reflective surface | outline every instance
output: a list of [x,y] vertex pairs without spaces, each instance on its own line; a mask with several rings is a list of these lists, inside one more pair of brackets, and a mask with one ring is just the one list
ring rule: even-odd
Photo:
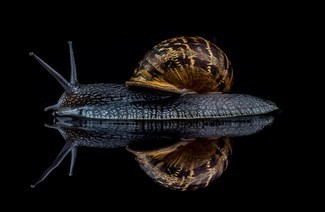
[[65,144],[53,163],[31,187],[42,186],[41,182],[57,167],[58,167],[68,154],[71,153],[71,159],[69,175],[72,176],[77,156],[77,151],[78,147],[101,148],[108,148],[110,149],[121,148],[128,150],[134,157],[143,171],[154,181],[164,187],[171,189],[184,191],[189,190],[194,190],[207,187],[213,181],[222,175],[226,169],[230,160],[232,151],[232,137],[247,136],[257,133],[273,122],[274,118],[271,116],[253,116],[246,117],[210,120],[174,121],[102,121],[70,118],[66,117],[57,117],[52,125],[46,125],[47,127],[58,130],[64,139]]
[[[202,4],[200,8],[183,8],[179,11],[171,4],[163,4],[148,11],[147,5],[141,9],[131,10],[134,14],[123,23],[124,17],[130,17],[130,12],[121,7],[119,16],[114,11],[118,8],[102,7],[103,11],[96,17],[74,7],[69,8],[68,16],[58,18],[58,10],[51,14],[48,9],[39,11],[37,4],[34,10],[26,9],[26,15],[15,24],[7,21],[13,30],[3,30],[11,35],[14,29],[20,30],[11,42],[4,39],[14,54],[7,54],[8,59],[15,61],[10,65],[3,68],[4,73],[12,73],[17,77],[2,77],[13,86],[18,86],[18,92],[14,88],[4,90],[3,105],[20,108],[16,110],[12,109],[3,112],[10,115],[18,114],[20,119],[14,119],[9,132],[3,131],[3,143],[11,143],[15,147],[11,149],[2,147],[2,151],[10,153],[3,162],[7,165],[7,159],[12,161],[9,165],[18,172],[15,176],[19,179],[21,189],[32,210],[42,202],[40,197],[50,196],[48,206],[58,205],[62,211],[66,202],[75,208],[87,203],[93,207],[97,205],[111,211],[115,205],[122,208],[131,206],[140,210],[162,208],[168,210],[221,210],[225,206],[227,210],[250,209],[272,208],[276,210],[299,208],[305,204],[309,210],[316,204],[307,200],[321,198],[316,191],[321,189],[322,153],[318,154],[314,150],[322,150],[322,141],[319,136],[321,124],[308,120],[320,117],[318,108],[322,95],[316,95],[322,83],[317,83],[322,69],[312,68],[317,61],[317,53],[308,48],[320,46],[313,42],[319,33],[312,33],[315,20],[309,22],[300,10],[295,10],[275,4],[269,12],[264,8],[245,10],[238,16],[232,12],[235,5],[223,8]],[[232,153],[226,170],[206,187],[192,191],[180,192],[158,184],[142,170],[134,155],[124,148],[99,148],[79,147],[73,175],[69,178],[70,160],[70,153],[62,162],[44,181],[34,188],[29,188],[52,163],[66,142],[57,130],[44,127],[44,123],[52,124],[53,117],[42,109],[56,103],[63,91],[54,79],[28,56],[28,52],[32,51],[36,53],[68,79],[70,71],[67,41],[73,40],[80,83],[125,83],[130,77],[137,64],[150,48],[165,39],[181,35],[202,36],[218,44],[229,57],[234,67],[234,87],[231,93],[249,94],[274,101],[283,112],[274,118],[273,124],[250,136],[232,137]],[[153,197],[156,207],[148,207],[149,203],[148,196]],[[2,170],[4,175],[13,178],[11,171]],[[22,154],[16,163],[16,150],[20,150]],[[14,186],[18,181],[14,180],[9,186]],[[154,24],[149,24],[149,19],[154,20]],[[11,98],[5,97],[8,91]],[[61,5],[60,9],[68,8]],[[159,22],[159,17],[165,19]],[[79,10],[80,16],[75,15]],[[196,198],[189,198],[192,194]],[[218,12],[225,11],[224,15]],[[16,57],[17,53],[22,59]]]
[[[21,134],[18,148],[23,150],[22,183],[23,190],[27,195],[34,194],[55,193],[80,196],[87,196],[103,192],[111,194],[123,193],[164,192],[169,193],[175,190],[158,183],[142,169],[136,156],[125,147],[138,151],[150,151],[167,148],[180,142],[204,137],[205,132],[218,134],[217,129],[223,128],[205,126],[206,131],[202,131],[202,125],[183,125],[183,135],[172,129],[168,130],[169,138],[165,132],[159,134],[151,133],[144,137],[131,130],[120,127],[111,131],[119,142],[111,142],[110,148],[90,148],[82,145],[78,146],[73,176],[69,177],[70,161],[70,152],[56,169],[50,173],[44,181],[32,189],[30,185],[37,182],[41,175],[52,163],[66,142],[57,130],[44,127],[44,122],[53,126],[53,115],[42,110],[57,102],[63,91],[54,79],[27,55],[29,51],[35,52],[68,79],[70,70],[67,40],[73,40],[80,83],[125,83],[130,77],[136,65],[151,47],[166,38],[184,35],[198,35],[214,41],[224,49],[234,65],[235,77],[234,87],[231,93],[249,94],[274,101],[282,111],[276,115],[273,124],[254,134],[238,137],[224,134],[219,136],[228,136],[232,141],[232,154],[228,156],[228,166],[219,177],[212,180],[207,187],[197,189],[191,193],[210,193],[224,200],[230,196],[236,200],[246,197],[250,200],[252,196],[259,199],[269,196],[273,201],[274,195],[286,197],[288,193],[296,190],[302,181],[301,168],[311,164],[300,158],[307,145],[297,145],[296,135],[300,136],[300,128],[309,125],[301,120],[302,115],[308,115],[298,107],[303,100],[296,87],[289,84],[294,81],[292,77],[297,76],[295,70],[291,66],[285,68],[276,62],[280,52],[287,59],[287,52],[281,51],[285,45],[275,45],[274,39],[267,39],[261,43],[256,41],[258,34],[252,33],[244,38],[236,33],[230,33],[233,37],[215,32],[182,32],[147,33],[141,30],[122,34],[104,34],[98,39],[99,33],[95,33],[93,39],[78,33],[68,36],[65,31],[61,37],[47,37],[41,32],[38,37],[27,39],[23,46],[25,51],[24,62],[20,69],[23,74],[20,78],[26,83],[18,99],[22,117],[16,125],[17,134]],[[124,145],[121,139],[128,134],[135,138],[130,144],[124,138]],[[298,103],[291,100],[299,94]],[[149,155],[144,162],[152,160],[153,155]],[[167,162],[168,155],[159,159]],[[27,133],[20,133],[20,129],[26,129]],[[190,193],[176,191],[178,195]],[[247,191],[251,191],[253,195],[247,196]],[[111,149],[113,144],[120,147]],[[142,126],[138,125],[138,129],[146,129]],[[137,137],[143,141],[137,143]],[[164,168],[157,171],[164,172]],[[171,154],[174,158],[176,153]]]

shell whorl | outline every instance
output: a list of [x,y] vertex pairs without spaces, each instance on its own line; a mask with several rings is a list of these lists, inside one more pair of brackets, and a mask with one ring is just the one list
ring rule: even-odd
[[219,137],[221,138],[206,139],[202,138],[188,141],[181,141],[173,145],[160,149],[145,151],[139,151],[127,149],[134,154],[141,168],[153,179],[158,183],[166,187],[177,190],[194,190],[208,186],[213,180],[221,176],[228,166],[229,158],[232,152],[231,139],[228,137]]
[[198,92],[196,93],[213,92],[229,92],[231,88],[233,80],[233,73],[230,61],[223,51],[214,44],[203,38],[199,37],[179,37],[166,40],[153,47],[153,49],[147,53],[139,63],[138,67],[135,69],[133,77],[126,83],[128,87],[143,87],[175,93]]

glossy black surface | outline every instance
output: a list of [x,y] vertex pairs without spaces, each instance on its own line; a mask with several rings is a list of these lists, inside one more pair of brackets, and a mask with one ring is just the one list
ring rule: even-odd
[[287,57],[288,45],[278,37],[271,39],[275,32],[265,27],[261,30],[253,30],[244,32],[236,28],[223,31],[208,32],[203,30],[164,32],[142,32],[127,30],[117,33],[104,33],[100,30],[95,31],[91,37],[83,36],[72,30],[65,33],[61,32],[58,36],[44,36],[27,37],[23,46],[26,75],[30,81],[23,91],[23,99],[27,104],[26,108],[29,112],[24,116],[28,123],[26,127],[28,130],[21,142],[24,151],[22,185],[23,192],[28,196],[59,193],[60,194],[80,196],[93,195],[103,192],[115,195],[119,193],[150,193],[154,192],[171,193],[181,196],[188,192],[175,191],[155,183],[140,167],[134,156],[124,148],[94,148],[82,147],[78,148],[78,154],[73,176],[69,177],[70,155],[50,174],[46,180],[33,189],[30,187],[53,161],[61,149],[65,142],[57,130],[44,127],[44,123],[53,124],[53,116],[48,112],[43,112],[44,108],[55,103],[63,91],[54,79],[34,61],[28,55],[29,50],[35,52],[47,62],[65,76],[69,77],[69,58],[67,40],[73,40],[79,80],[82,83],[122,83],[128,80],[137,63],[150,48],[164,39],[185,34],[190,35],[198,35],[214,41],[221,47],[232,61],[235,79],[233,93],[249,94],[274,101],[281,110],[275,117],[273,124],[253,135],[233,138],[232,153],[228,167],[219,178],[212,182],[209,186],[189,193],[205,193],[213,195],[221,201],[230,198],[235,202],[244,200],[248,202],[262,200],[270,204],[274,202],[287,202],[287,196],[293,195],[303,187],[300,183],[304,174],[300,168],[306,163],[299,152],[304,149],[293,136],[298,130],[292,130],[290,126],[296,126],[298,120],[296,115],[300,110],[293,101],[297,95],[296,88],[291,86],[292,76],[291,62]]
[[101,148],[124,148],[134,155],[144,171],[163,186],[173,189],[184,191],[207,187],[213,180],[221,175],[227,167],[232,150],[232,138],[251,135],[257,133],[267,126],[272,124],[274,118],[271,116],[249,116],[245,117],[203,120],[178,120],[156,121],[133,121],[95,120],[64,117],[55,117],[54,124],[45,126],[57,130],[65,140],[65,144],[53,163],[31,187],[34,188],[44,181],[50,173],[61,164],[68,154],[71,154],[71,158],[69,176],[72,176],[77,156],[77,151],[79,147]]

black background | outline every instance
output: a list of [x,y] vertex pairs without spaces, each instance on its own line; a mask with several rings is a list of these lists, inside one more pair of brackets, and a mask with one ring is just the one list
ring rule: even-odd
[[[277,103],[282,112],[276,116],[275,123],[259,134],[235,140],[233,156],[228,169],[221,178],[205,189],[189,193],[194,194],[208,194],[214,198],[218,204],[225,201],[242,202],[252,207],[257,201],[265,206],[278,205],[284,202],[287,206],[298,204],[296,199],[305,196],[305,189],[311,187],[304,182],[311,164],[307,160],[305,147],[311,145],[297,141],[305,138],[301,130],[304,117],[295,115],[301,111],[301,105],[297,106],[299,96],[305,95],[307,84],[305,80],[309,76],[306,72],[307,49],[311,38],[303,37],[302,32],[309,31],[310,26],[303,23],[302,18],[281,7],[277,7],[268,11],[260,9],[256,13],[244,12],[235,17],[231,10],[222,15],[215,10],[208,11],[209,15],[203,12],[204,16],[197,14],[189,16],[173,15],[179,13],[165,10],[166,18],[156,19],[160,11],[150,12],[143,10],[133,13],[123,22],[124,12],[116,16],[99,13],[94,17],[87,13],[69,16],[64,20],[46,17],[45,24],[24,21],[25,25],[19,29],[20,35],[22,63],[15,64],[22,71],[24,89],[22,97],[26,103],[29,113],[23,115],[28,122],[21,147],[24,151],[22,171],[22,188],[25,195],[33,198],[37,195],[59,194],[66,196],[95,196],[103,192],[108,195],[127,194],[134,193],[133,198],[139,193],[147,192],[174,193],[178,198],[187,194],[166,189],[156,184],[141,171],[131,154],[123,149],[101,149],[79,148],[75,176],[67,177],[69,163],[67,159],[38,187],[32,190],[29,185],[35,181],[56,156],[63,144],[63,140],[55,130],[45,128],[43,124],[52,120],[51,114],[43,112],[43,108],[56,102],[63,90],[55,80],[32,59],[27,55],[31,50],[65,76],[69,77],[69,62],[67,41],[73,41],[79,79],[80,83],[92,83],[101,82],[124,83],[131,75],[139,60],[155,45],[165,39],[177,36],[201,36],[216,43],[228,56],[232,62],[235,73],[233,93],[245,93],[269,99]],[[32,14],[31,19],[42,19],[45,11]],[[149,18],[154,23],[148,23]],[[294,201],[287,197],[294,197]]]

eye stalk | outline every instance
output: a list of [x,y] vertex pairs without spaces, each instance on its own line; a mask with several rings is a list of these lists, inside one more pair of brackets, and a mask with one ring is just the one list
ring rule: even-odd
[[72,93],[73,87],[78,84],[76,67],[74,55],[73,51],[72,42],[70,41],[68,42],[69,48],[70,57],[71,69],[71,75],[70,82],[69,82],[60,74],[45,62],[32,52],[29,53],[29,56],[33,57],[36,61],[48,71],[61,85],[67,93]]
[[68,42],[69,48],[70,57],[71,71],[70,84],[73,85],[74,85],[78,84],[77,75],[76,65],[74,55],[72,44],[72,41],[70,41]]

